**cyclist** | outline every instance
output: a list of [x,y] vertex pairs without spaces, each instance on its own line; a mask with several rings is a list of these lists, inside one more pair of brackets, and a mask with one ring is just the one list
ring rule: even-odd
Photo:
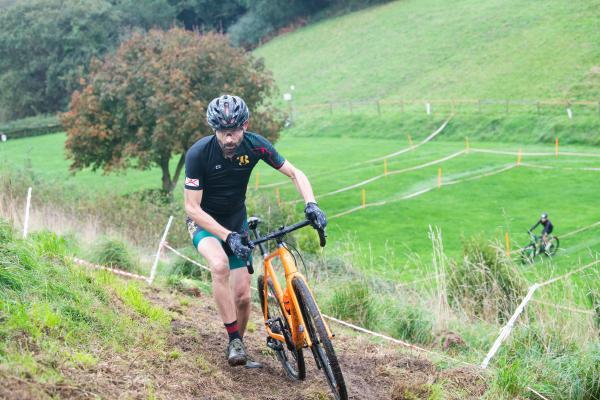
[[542,225],[543,229],[542,230],[541,238],[540,239],[542,243],[544,251],[546,251],[548,246],[548,236],[553,230],[553,225],[548,218],[548,213],[542,213],[539,221],[533,226],[529,229],[529,233],[538,227],[536,226]]
[[280,155],[268,140],[258,134],[247,131],[250,113],[245,102],[239,96],[223,95],[212,100],[207,108],[207,121],[215,134],[199,139],[187,152],[185,162],[186,177],[184,194],[187,226],[194,246],[206,260],[211,270],[213,295],[219,313],[228,334],[227,359],[231,366],[244,365],[248,368],[260,368],[261,364],[248,358],[243,341],[244,334],[250,312],[250,275],[245,267],[245,263],[252,250],[247,241],[248,230],[245,200],[247,187],[252,169],[260,159],[290,178],[305,201],[305,216],[315,228],[324,228],[327,223],[326,215],[318,207],[310,184],[305,174]]

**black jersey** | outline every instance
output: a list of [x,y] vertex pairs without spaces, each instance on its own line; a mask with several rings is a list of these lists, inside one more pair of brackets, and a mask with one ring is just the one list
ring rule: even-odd
[[546,233],[548,234],[552,233],[553,229],[553,225],[548,218],[546,221],[542,221],[541,219],[529,230],[533,231],[537,226],[541,225],[543,226],[542,233],[542,234]]
[[245,208],[245,201],[247,185],[253,168],[261,159],[274,168],[279,169],[284,164],[285,160],[275,149],[267,139],[255,133],[245,132],[242,142],[238,147],[234,156],[230,159],[225,158],[215,135],[208,136],[199,140],[187,151],[185,163],[186,174],[185,188],[189,190],[203,190],[201,208],[212,216],[232,214]]

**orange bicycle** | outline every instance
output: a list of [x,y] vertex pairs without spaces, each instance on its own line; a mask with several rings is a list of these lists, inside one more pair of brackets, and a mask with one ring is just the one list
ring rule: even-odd
[[[284,235],[311,224],[309,221],[303,221],[287,227],[283,227],[260,238],[258,228],[261,219],[254,217],[248,219],[249,229],[253,232],[255,239],[251,243],[258,246],[264,259],[264,275],[260,275],[257,280],[259,297],[267,331],[267,346],[273,350],[288,376],[296,380],[304,380],[306,375],[306,367],[303,352],[304,347],[310,348],[318,368],[324,371],[328,383],[336,399],[348,399],[347,392],[342,372],[331,341],[333,336],[321,313],[304,277],[298,270],[295,258],[284,241]],[[285,274],[285,287],[282,287],[277,278],[273,264],[274,259],[279,259]],[[277,243],[277,249],[269,254],[263,243],[274,239]],[[318,230],[321,247],[325,246],[326,238],[324,230]],[[254,271],[248,262],[249,273]]]

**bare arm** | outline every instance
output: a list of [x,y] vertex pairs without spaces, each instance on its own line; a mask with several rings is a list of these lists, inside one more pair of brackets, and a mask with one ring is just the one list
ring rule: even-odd
[[289,177],[293,182],[299,192],[303,198],[305,203],[312,202],[316,202],[311,185],[306,176],[303,172],[292,165],[289,161],[285,161],[283,166],[278,170],[283,174]]
[[184,189],[185,210],[187,214],[196,224],[225,241],[226,241],[227,237],[231,231],[225,228],[221,225],[210,215],[201,209],[200,205],[203,192],[202,190],[192,190]]

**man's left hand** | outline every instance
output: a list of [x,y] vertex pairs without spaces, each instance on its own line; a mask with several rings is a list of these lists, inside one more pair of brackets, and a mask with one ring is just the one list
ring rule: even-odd
[[310,221],[312,226],[316,229],[324,229],[327,224],[327,219],[325,213],[319,208],[315,202],[308,202],[305,207],[305,215],[308,221]]

